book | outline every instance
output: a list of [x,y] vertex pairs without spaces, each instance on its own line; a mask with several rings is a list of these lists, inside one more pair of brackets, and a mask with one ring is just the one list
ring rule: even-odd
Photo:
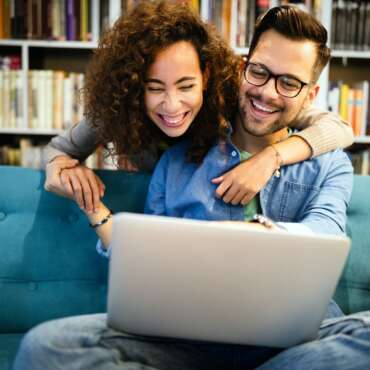
[[345,83],[341,83],[340,86],[340,92],[339,109],[339,113],[342,119],[346,121],[349,121],[348,107],[348,101],[349,89],[350,91],[349,85]]

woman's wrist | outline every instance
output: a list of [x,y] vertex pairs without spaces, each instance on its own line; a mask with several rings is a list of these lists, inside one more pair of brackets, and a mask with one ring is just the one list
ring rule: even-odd
[[99,221],[92,223],[90,221],[89,225],[91,228],[96,229],[99,227],[100,227],[109,221],[109,219],[113,216],[114,212],[111,210],[110,209],[106,216],[102,218]]
[[274,173],[273,173],[275,177],[280,177],[280,169],[284,164],[283,158],[282,157],[280,153],[275,144],[271,144],[270,146],[273,150],[274,152],[275,168]]
[[262,163],[265,167],[269,166],[269,171],[271,175],[272,176],[279,177],[280,175],[280,169],[284,164],[282,157],[279,151],[274,144],[271,145],[268,145],[260,154],[264,155],[260,158],[264,161]]
[[[85,212],[85,213],[89,221],[90,226],[91,225],[95,225],[102,222],[102,220],[103,220],[109,216],[109,218],[110,218],[109,214],[112,213],[111,210],[101,203],[101,204],[97,212],[89,212],[91,213]],[[107,222],[106,220],[103,224]]]

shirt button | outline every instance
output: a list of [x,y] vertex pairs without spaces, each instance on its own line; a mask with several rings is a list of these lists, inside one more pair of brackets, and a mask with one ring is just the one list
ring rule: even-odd
[[231,153],[232,158],[233,157],[236,157],[237,155],[237,153],[234,149]]

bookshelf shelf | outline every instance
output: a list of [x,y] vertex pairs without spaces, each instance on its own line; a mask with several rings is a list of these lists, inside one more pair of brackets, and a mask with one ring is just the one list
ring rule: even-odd
[[[64,127],[75,122],[75,118],[65,120],[63,125],[55,124],[55,119],[47,119],[48,124],[39,124],[43,128],[36,129],[27,127],[37,127],[37,123],[32,122],[34,112],[42,111],[51,105],[48,101],[50,95],[41,93],[40,82],[35,83],[38,87],[34,88],[32,76],[36,76],[40,72],[46,73],[64,71],[66,76],[78,73],[82,74],[93,50],[98,47],[98,42],[102,29],[112,25],[126,5],[132,2],[131,0],[94,0],[90,1],[84,0],[90,8],[88,13],[90,29],[87,36],[82,38],[82,32],[74,38],[69,36],[67,32],[58,34],[46,33],[48,39],[23,39],[15,38],[0,39],[0,56],[19,58],[20,62],[17,88],[21,91],[19,99],[22,103],[21,113],[17,118],[22,117],[16,124],[7,122],[0,122],[5,127],[0,127],[0,136],[4,135],[4,143],[24,137],[36,143],[43,141],[49,137],[60,134],[60,130],[47,127]],[[225,38],[239,55],[247,55],[250,50],[247,46],[253,31],[253,23],[256,16],[266,9],[258,9],[258,3],[264,3],[253,0],[201,0],[198,4],[202,18],[214,24]],[[329,78],[334,81],[341,80],[346,83],[352,84],[369,80],[368,67],[370,60],[370,51],[348,50],[354,43],[335,43],[333,36],[339,34],[334,32],[331,36],[333,48],[331,64],[324,69],[319,81],[321,88],[315,102],[316,106],[326,109],[330,106],[330,98],[328,103],[328,96],[331,89]],[[319,5],[317,14],[330,34],[336,21],[333,17],[333,5],[338,4],[338,0],[327,0]],[[370,145],[370,136],[357,136],[354,141],[366,148]],[[49,86],[45,89],[50,92],[49,78],[44,76],[44,80],[40,75],[41,86]],[[269,0],[269,7],[280,5],[283,1],[277,0]],[[58,39],[81,39],[94,41],[55,41],[50,38]],[[43,104],[34,109],[35,102],[41,95]],[[49,0],[44,1],[49,4],[56,4],[69,3]],[[353,69],[348,73],[342,72],[349,64]],[[30,32],[35,37],[41,37],[39,32]],[[28,33],[22,33],[18,37],[27,37]],[[343,46],[346,50],[339,50],[334,48]],[[300,3],[314,4],[308,0]],[[12,37],[10,33],[6,33],[7,37]],[[366,133],[363,129],[359,134]],[[315,11],[314,6],[311,10]]]
[[96,42],[74,41],[59,41],[25,40],[14,40],[2,39],[0,42],[0,46],[13,46],[26,47],[30,48],[32,47],[55,48],[61,48],[88,49],[92,49],[97,47],[98,43]]
[[356,136],[354,141],[355,143],[366,144],[370,144],[370,136],[358,136],[357,138]]
[[370,51],[365,51],[345,50],[333,50],[332,53],[332,57],[337,58],[345,58],[364,59],[370,59]]
[[247,55],[249,51],[249,48],[245,47],[235,47],[234,49],[237,54],[242,55]]
[[64,131],[60,130],[48,129],[26,128],[24,129],[18,128],[20,129],[10,128],[0,128],[0,134],[21,135],[37,135],[54,136],[62,133]]

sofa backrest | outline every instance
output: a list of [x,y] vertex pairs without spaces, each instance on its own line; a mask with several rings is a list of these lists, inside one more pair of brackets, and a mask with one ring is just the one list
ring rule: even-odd
[[[38,323],[50,319],[83,313],[104,312],[106,303],[107,260],[96,254],[95,247],[97,238],[95,233],[88,225],[86,217],[73,201],[59,197],[44,191],[44,172],[25,168],[0,166],[0,331],[4,333],[23,332]],[[122,171],[98,171],[99,175],[107,186],[105,201],[107,205],[118,211],[142,212],[150,175],[143,173],[126,173]]]
[[[89,227],[85,216],[73,201],[59,197],[44,191],[44,172],[35,170],[16,167],[0,166],[0,332],[7,333],[23,332],[43,321],[59,317],[96,312],[104,312],[106,308],[107,271],[108,261],[100,257],[95,251],[96,237],[95,232]],[[352,239],[352,246],[349,259],[336,292],[335,297],[346,313],[370,309],[370,176],[355,176],[354,189],[348,213],[348,233]],[[97,171],[107,187],[105,203],[116,211],[142,212],[150,176],[146,173],[126,173],[122,171]]]
[[355,175],[353,191],[349,207],[347,211],[347,234],[351,239],[351,251],[334,297],[344,311],[348,313],[370,310],[370,176],[365,176]]

